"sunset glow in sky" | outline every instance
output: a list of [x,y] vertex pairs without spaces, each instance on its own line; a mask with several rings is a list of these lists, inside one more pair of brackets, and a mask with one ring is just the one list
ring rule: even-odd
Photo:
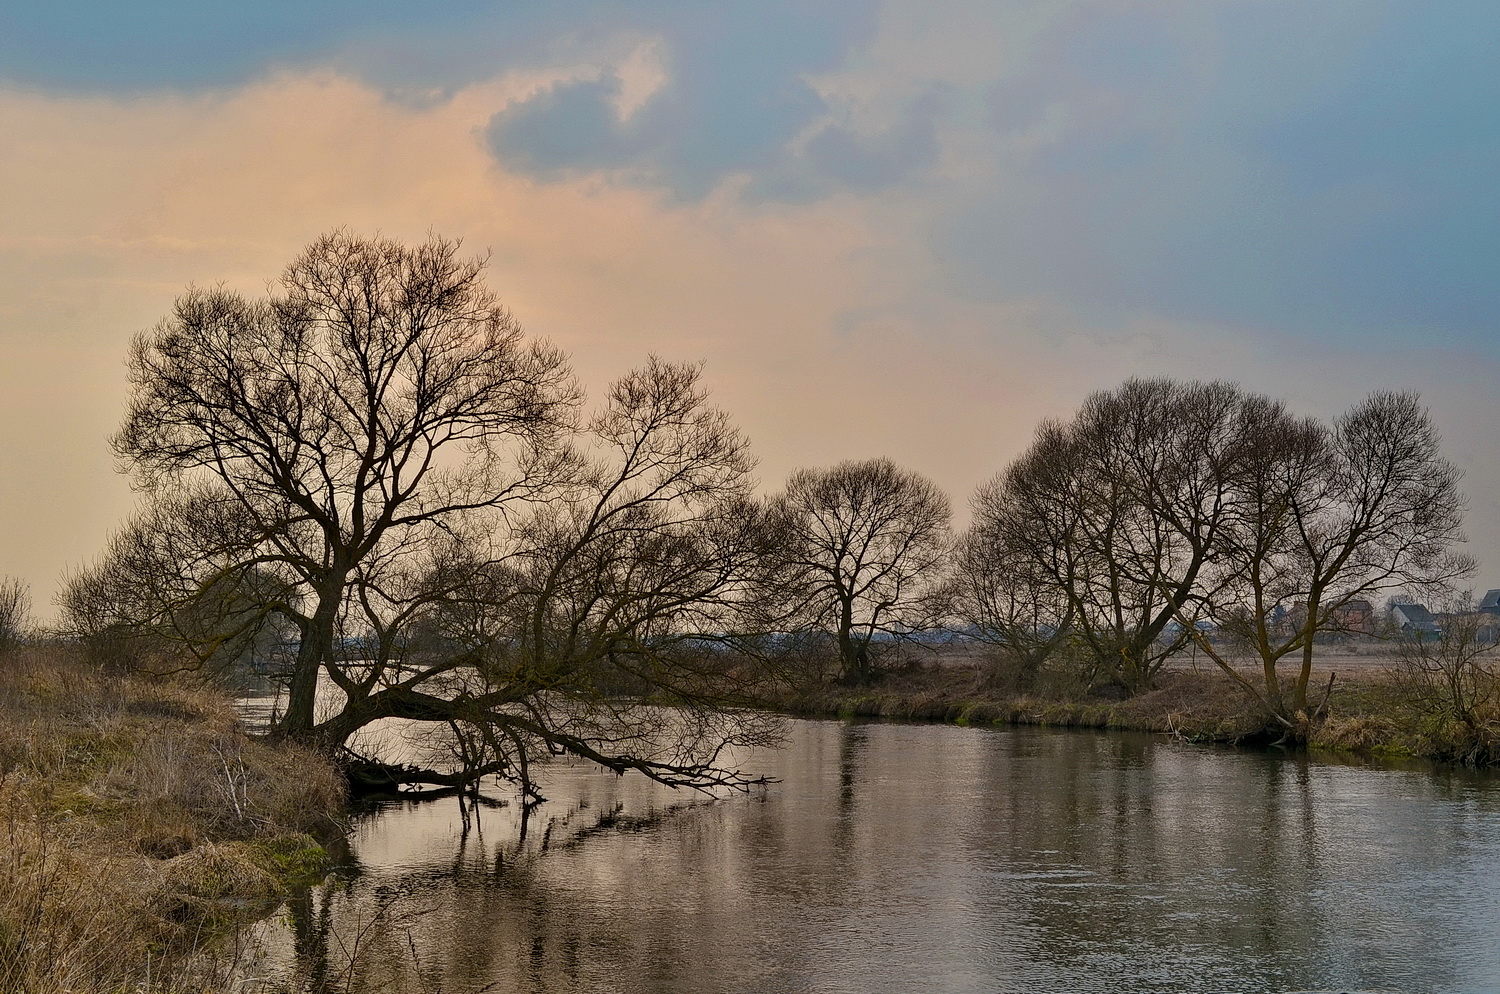
[[191,283],[260,291],[310,239],[336,225],[415,241],[435,231],[489,256],[490,282],[529,331],[563,345],[593,393],[648,354],[705,361],[710,388],[753,439],[767,490],[797,467],[881,455],[936,478],[960,505],[1025,446],[1038,420],[1069,414],[1086,394],[1137,374],[1233,379],[1312,414],[1333,415],[1377,387],[1419,389],[1444,434],[1446,454],[1464,468],[1477,587],[1500,587],[1500,345],[1500,7],[1491,0],[1169,2],[600,2],[76,3],[62,9],[23,0],[0,8],[0,572],[27,580],[44,617],[61,574],[93,556],[136,501],[104,444],[124,409],[126,344]]

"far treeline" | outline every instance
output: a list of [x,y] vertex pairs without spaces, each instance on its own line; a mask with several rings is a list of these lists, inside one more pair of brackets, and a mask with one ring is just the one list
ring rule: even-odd
[[[224,671],[251,662],[286,685],[273,735],[340,753],[358,779],[453,788],[496,774],[529,785],[535,757],[566,753],[679,786],[745,786],[727,750],[774,739],[777,723],[757,708],[771,688],[802,679],[867,683],[937,631],[964,632],[990,645],[996,671],[1021,688],[1056,666],[1080,667],[1089,686],[1136,694],[1151,688],[1168,656],[1196,642],[1296,740],[1318,716],[1310,681],[1315,645],[1340,628],[1348,604],[1384,591],[1448,588],[1473,570],[1458,553],[1463,504],[1429,416],[1412,394],[1378,392],[1331,423],[1292,415],[1282,403],[1227,384],[1138,379],[1090,397],[1070,421],[1042,423],[1029,450],[974,495],[972,528],[955,537],[948,498],[933,483],[882,458],[796,472],[777,495],[756,497],[747,439],[705,395],[698,367],[651,358],[588,407],[562,352],[525,334],[482,280],[483,263],[436,236],[414,247],[335,231],[310,245],[261,299],[218,289],[188,289],[161,324],[137,337],[128,359],[132,399],[112,447],[146,499],[96,562],[69,578],[62,601],[68,628],[101,662],[152,673]],[[388,717],[430,728],[432,768],[386,767],[346,750],[355,732]],[[1262,668],[1254,679],[1232,665],[1248,653]]]

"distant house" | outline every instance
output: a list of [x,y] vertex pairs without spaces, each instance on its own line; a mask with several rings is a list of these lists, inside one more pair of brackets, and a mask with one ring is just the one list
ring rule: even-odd
[[1393,624],[1402,632],[1413,632],[1421,634],[1439,634],[1442,629],[1434,615],[1423,605],[1410,603],[1393,603],[1390,609]]
[[[1370,601],[1362,599],[1353,599],[1336,607],[1320,609],[1321,629],[1326,632],[1345,635],[1372,634],[1375,629],[1375,610]],[[1306,601],[1297,601],[1288,610],[1277,606],[1269,616],[1273,627],[1294,631],[1302,629],[1307,622],[1308,606]]]
[[1371,633],[1374,629],[1375,611],[1370,601],[1362,599],[1353,599],[1330,612],[1330,620],[1338,630],[1349,633]]
[[1473,615],[1475,640],[1483,644],[1494,644],[1500,641],[1500,587],[1487,591],[1475,607]]

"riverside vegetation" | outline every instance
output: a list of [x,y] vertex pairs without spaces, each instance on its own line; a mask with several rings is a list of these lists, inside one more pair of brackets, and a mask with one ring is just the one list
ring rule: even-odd
[[1309,656],[1308,675],[1318,679],[1308,710],[1296,712],[1291,726],[1271,709],[1263,695],[1246,691],[1257,661],[1220,634],[1211,655],[1197,653],[1195,640],[1183,639],[1159,657],[1159,667],[1147,689],[1134,693],[1099,679],[1100,666],[1087,647],[1061,640],[1039,661],[1030,646],[966,641],[920,650],[887,646],[887,665],[879,682],[859,684],[829,677],[838,671],[830,659],[806,668],[802,679],[783,683],[767,704],[798,715],[949,721],[961,724],[1011,724],[1156,732],[1189,742],[1300,748],[1353,755],[1419,759],[1475,767],[1500,766],[1500,653],[1493,616],[1475,611],[1467,594],[1447,599],[1437,631],[1404,632],[1388,629],[1359,637],[1326,636]]
[[[292,887],[322,880],[345,807],[344,785],[327,754],[287,742],[273,743],[247,738],[222,691],[202,684],[111,671],[89,662],[75,647],[13,648],[0,658],[0,877],[0,992],[215,992],[235,976],[239,929],[274,910]],[[875,684],[852,685],[831,679],[799,680],[766,697],[766,705],[806,715],[1147,730],[1199,742],[1268,743],[1273,721],[1236,683],[1213,671],[1167,670],[1155,689],[1119,701],[1102,697],[1058,666],[1027,693],[1008,685],[1004,664],[992,659],[939,665],[915,660],[886,672]],[[1475,761],[1475,743],[1485,742],[1491,760],[1500,724],[1490,687],[1477,689],[1467,721],[1439,699],[1447,683],[1413,687],[1419,671],[1395,654],[1389,668],[1336,682],[1309,748],[1360,754]]]
[[291,886],[322,878],[328,858],[324,846],[339,838],[345,793],[337,771],[325,755],[293,743],[268,743],[247,738],[224,694],[200,685],[142,677],[95,666],[73,647],[13,647],[0,653],[0,893],[0,990],[8,994],[211,991],[232,967],[239,927],[274,910]]
[[[1151,690],[1123,698],[1090,690],[1086,683],[1065,672],[1051,673],[1023,691],[1014,685],[1002,660],[941,662],[939,657],[911,659],[873,685],[853,686],[831,680],[785,687],[766,703],[789,713],[807,716],[953,722],[962,725],[1028,725],[1070,728],[1150,731],[1190,742],[1259,747],[1276,745],[1357,756],[1418,759],[1487,767],[1500,760],[1500,701],[1496,700],[1500,662],[1493,649],[1471,663],[1471,672],[1463,677],[1475,691],[1468,707],[1446,674],[1413,666],[1404,649],[1394,648],[1372,667],[1367,664],[1326,684],[1319,700],[1320,713],[1305,741],[1289,741],[1282,726],[1241,685],[1210,666],[1191,669],[1178,665],[1159,673]],[[1330,674],[1340,671],[1335,656]]]

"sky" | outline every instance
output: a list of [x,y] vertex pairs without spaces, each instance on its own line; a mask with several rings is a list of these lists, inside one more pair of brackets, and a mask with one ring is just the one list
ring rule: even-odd
[[62,578],[94,557],[138,501],[105,444],[124,412],[126,346],[192,284],[261,293],[308,241],[334,227],[416,241],[435,231],[489,257],[488,280],[528,331],[565,347],[592,393],[651,354],[703,362],[713,396],[750,435],[768,492],[796,468],[884,455],[941,483],[963,516],[971,492],[1024,449],[1040,419],[1068,416],[1087,395],[1136,374],[1230,380],[1329,418],[1378,388],[1419,390],[1442,432],[1445,454],[1463,469],[1476,588],[1500,587],[1500,352],[1493,331],[1500,305],[1500,5],[1486,1],[920,0],[621,2],[263,0],[239,5],[168,2],[46,4],[20,0],[0,6],[0,570],[27,581],[45,619]]

